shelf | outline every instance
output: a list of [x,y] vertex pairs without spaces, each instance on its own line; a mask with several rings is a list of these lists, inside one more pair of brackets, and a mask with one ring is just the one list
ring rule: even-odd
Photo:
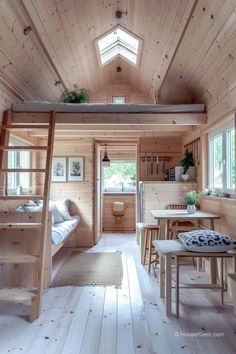
[[42,224],[40,223],[13,223],[4,223],[0,222],[0,229],[24,229],[41,228]]
[[0,150],[7,151],[22,151],[26,150],[27,151],[33,151],[48,150],[48,147],[46,146],[0,146]]
[[36,289],[34,288],[29,288],[31,289],[25,288],[27,289],[21,288],[23,289],[15,288],[3,288],[5,289],[0,289],[0,300],[3,301],[28,301],[34,299],[36,296]]
[[162,181],[164,180],[157,181],[153,180],[153,181],[148,180],[139,181],[142,183],[149,183],[164,184],[196,184],[199,182],[195,181]]
[[45,198],[41,195],[0,195],[0,200],[42,200]]
[[7,169],[3,168],[5,169],[0,169],[0,172],[3,173],[45,173],[46,171],[46,169],[29,169],[19,168],[13,169],[15,168],[11,169],[5,168]]
[[13,130],[24,129],[24,130],[28,129],[32,130],[30,129],[44,129],[48,130],[49,129],[49,125],[41,124],[43,125],[41,125],[37,123],[38,124],[22,124],[16,125],[18,124],[13,124],[9,126],[3,125],[3,127],[2,128],[6,130]]
[[29,263],[36,263],[39,259],[39,257],[30,254],[17,252],[11,252],[8,254],[6,250],[5,255],[0,254],[0,263],[6,263],[4,264],[10,263],[14,264]]

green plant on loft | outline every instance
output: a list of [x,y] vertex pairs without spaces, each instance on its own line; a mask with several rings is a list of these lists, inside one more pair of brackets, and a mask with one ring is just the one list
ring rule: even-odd
[[187,174],[190,167],[194,167],[195,165],[195,161],[193,155],[193,153],[187,149],[186,148],[183,159],[181,160],[181,164],[183,168],[183,170],[182,179],[186,181],[189,177],[189,175]]
[[89,91],[83,88],[78,88],[76,85],[75,88],[70,90],[71,89],[66,89],[63,93],[61,97],[61,101],[65,103],[88,103],[89,101]]

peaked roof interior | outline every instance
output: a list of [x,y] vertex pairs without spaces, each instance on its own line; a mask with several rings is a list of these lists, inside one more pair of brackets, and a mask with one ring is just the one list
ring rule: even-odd
[[[87,89],[93,94],[107,86],[118,83],[130,85],[136,91],[143,92],[150,97],[151,102],[157,101],[165,103],[182,103],[199,102],[208,104],[211,99],[213,82],[221,79],[219,74],[227,68],[232,76],[236,48],[232,46],[232,40],[235,36],[236,19],[235,1],[209,0],[126,0],[112,1],[96,0],[92,1],[74,0],[23,0],[15,1],[1,0],[0,5],[1,46],[0,55],[0,78],[20,100],[47,100],[58,101],[65,88],[72,88],[74,84]],[[99,65],[96,49],[95,40],[119,24],[142,39],[140,63],[136,66],[131,65],[120,56],[103,66]],[[225,94],[225,87],[223,92],[216,92],[216,100]],[[121,13],[121,18],[115,15],[118,9]],[[229,91],[235,87],[226,87]],[[122,71],[117,70],[118,65]]]

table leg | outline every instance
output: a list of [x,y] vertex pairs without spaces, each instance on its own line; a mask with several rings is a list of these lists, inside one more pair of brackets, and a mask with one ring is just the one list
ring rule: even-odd
[[176,317],[179,318],[179,258],[177,255],[175,258],[176,262],[175,261],[176,265]]
[[[217,261],[215,257],[211,257],[210,260],[211,276],[211,282],[212,284],[216,284],[217,282],[217,276],[218,272],[217,267]],[[214,219],[210,219],[210,229],[213,230],[214,230]]]
[[167,239],[167,229],[166,231],[167,227],[167,224],[166,220],[162,219],[160,221],[159,239],[162,240]]
[[159,254],[160,270],[159,276],[160,282],[160,298],[165,298],[165,261],[163,256]]
[[165,257],[165,287],[166,305],[166,316],[170,316],[172,313],[172,296],[171,284],[172,280],[171,261],[171,254],[166,254]]
[[221,303],[223,306],[224,302],[224,267],[223,260],[224,260],[222,256],[221,259],[221,268],[220,266],[221,270]]
[[214,219],[210,219],[210,228],[211,230],[215,230],[214,225]]

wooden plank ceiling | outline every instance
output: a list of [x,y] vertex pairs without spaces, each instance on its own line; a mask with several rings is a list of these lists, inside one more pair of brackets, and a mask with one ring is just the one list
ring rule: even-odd
[[[0,80],[19,100],[58,100],[65,87],[71,88],[74,84],[89,89],[93,95],[106,86],[120,82],[129,84],[138,91],[147,94],[153,101],[156,91],[161,102],[178,103],[199,102],[212,104],[228,91],[235,89],[235,78],[236,30],[236,0],[96,0],[0,0]],[[99,66],[94,40],[119,23],[143,39],[143,47],[140,65],[136,68],[119,57],[103,67]],[[123,17],[118,20],[114,15],[119,8],[123,13]],[[27,26],[31,26],[33,30],[26,36],[22,30]],[[117,65],[122,67],[121,73],[116,72]],[[56,87],[55,83],[59,79],[62,83]]]
[[[151,94],[160,87],[170,64],[196,2],[195,0],[141,0],[137,1],[133,0],[85,0],[1,0],[0,5],[1,50],[0,54],[1,76],[6,81],[25,99],[59,99],[63,87],[73,87],[73,83],[94,92],[117,79],[116,67],[121,65],[122,71],[118,76],[140,90]],[[94,40],[119,23],[143,39],[143,48],[140,66],[136,68],[119,58],[103,67],[99,66],[95,48]],[[23,28],[30,25],[33,30],[27,37],[23,33]],[[123,11],[123,17],[119,20],[115,18],[115,13],[118,9]],[[54,85],[56,80],[61,80],[64,84],[58,87]]]

